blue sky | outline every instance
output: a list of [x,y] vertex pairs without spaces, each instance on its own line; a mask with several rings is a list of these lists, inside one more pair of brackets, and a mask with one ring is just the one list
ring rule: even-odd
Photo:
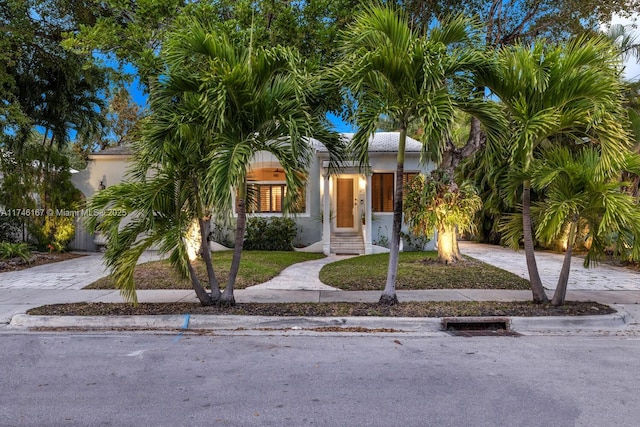
[[327,113],[327,118],[332,124],[335,131],[342,133],[352,133],[356,131],[355,127],[350,124],[345,122],[339,117],[333,114]]

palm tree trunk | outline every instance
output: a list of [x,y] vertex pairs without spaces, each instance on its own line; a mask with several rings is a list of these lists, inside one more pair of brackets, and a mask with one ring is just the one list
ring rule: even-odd
[[404,159],[406,140],[406,126],[401,126],[400,131],[397,159],[396,181],[395,185],[394,206],[392,232],[390,246],[390,252],[387,276],[385,288],[379,300],[379,304],[388,305],[393,305],[398,303],[395,287],[399,260],[399,247],[403,208],[403,187]]
[[205,306],[210,305],[213,303],[210,295],[206,291],[201,284],[197,277],[195,269],[189,259],[187,259],[187,264],[190,275],[192,286],[201,304]]
[[438,261],[446,265],[452,264],[462,260],[463,259],[459,249],[455,226],[440,225],[438,229],[437,243],[438,247]]
[[564,258],[563,263],[555,291],[552,300],[552,305],[557,306],[563,305],[565,301],[571,262],[572,253],[572,249],[575,242],[575,236],[578,222],[572,221],[570,227],[567,243],[567,247]]
[[199,218],[199,223],[201,235],[201,254],[206,267],[209,287],[211,291],[211,299],[217,302],[220,298],[221,294],[219,286],[212,263],[211,250],[210,252],[208,238],[210,227],[210,223],[208,219]]
[[531,188],[529,179],[523,183],[523,193],[522,198],[523,206],[522,210],[523,214],[523,228],[525,255],[533,297],[533,302],[538,303],[544,303],[548,302],[548,298],[544,290],[538,270],[535,258],[531,220],[530,203],[530,192]]
[[237,210],[237,221],[235,235],[234,251],[228,278],[228,282],[222,295],[221,302],[228,305],[235,305],[235,299],[233,294],[236,278],[239,270],[241,257],[242,253],[244,236],[246,227],[246,181],[244,178],[238,191]]
[[201,254],[206,267],[208,282],[211,292],[211,299],[214,301],[219,301],[221,295],[219,286],[212,263],[211,253],[209,247],[208,239],[210,228],[210,223],[208,218],[205,219],[204,211],[200,197],[200,187],[197,179],[193,179],[193,183],[196,197],[196,210],[197,212],[200,232],[201,244]]

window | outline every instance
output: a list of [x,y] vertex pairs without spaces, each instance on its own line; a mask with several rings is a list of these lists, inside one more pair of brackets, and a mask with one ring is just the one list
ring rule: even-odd
[[[247,175],[247,212],[252,213],[282,213],[284,209],[284,202],[287,192],[286,178],[283,169],[270,167],[251,170]],[[289,211],[295,213],[304,213],[306,210],[306,199],[305,188],[301,189],[299,204]]]
[[[372,212],[393,212],[394,194],[395,190],[394,185],[394,173],[373,173],[371,181],[372,185],[372,189],[371,193],[372,199]],[[416,172],[403,173],[403,185],[419,174]]]
[[[286,184],[278,183],[280,184],[248,184],[248,195],[249,205],[247,208],[248,212],[257,213],[279,213],[283,212],[283,199],[286,194],[287,189]],[[304,212],[306,207],[304,189],[300,202],[292,212],[299,213]]]
[[394,173],[374,173],[371,180],[372,186],[372,211],[377,212],[393,212],[394,177]]

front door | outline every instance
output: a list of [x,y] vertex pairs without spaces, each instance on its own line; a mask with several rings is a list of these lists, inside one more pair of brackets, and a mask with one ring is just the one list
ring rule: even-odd
[[347,228],[354,229],[354,208],[355,204],[354,193],[354,178],[337,178],[337,195],[336,193],[337,203],[336,224],[337,228]]

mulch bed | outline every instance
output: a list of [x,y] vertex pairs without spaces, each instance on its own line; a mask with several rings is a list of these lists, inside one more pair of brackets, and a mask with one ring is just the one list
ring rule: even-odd
[[340,317],[359,316],[407,317],[449,317],[472,316],[520,316],[524,317],[545,316],[573,316],[600,315],[616,313],[611,307],[593,302],[566,302],[564,306],[557,307],[547,304],[535,304],[531,302],[474,302],[448,301],[446,302],[405,302],[392,306],[382,306],[376,303],[244,303],[233,306],[205,306],[195,303],[142,303],[136,306],[124,303],[82,303],[47,305],[28,310],[28,315],[85,316],[198,314],[221,315],[290,316]]
[[33,267],[67,260],[87,256],[83,254],[64,252],[66,253],[62,253],[32,252],[31,256],[28,260],[24,260],[18,257],[0,261],[0,272],[21,270]]

